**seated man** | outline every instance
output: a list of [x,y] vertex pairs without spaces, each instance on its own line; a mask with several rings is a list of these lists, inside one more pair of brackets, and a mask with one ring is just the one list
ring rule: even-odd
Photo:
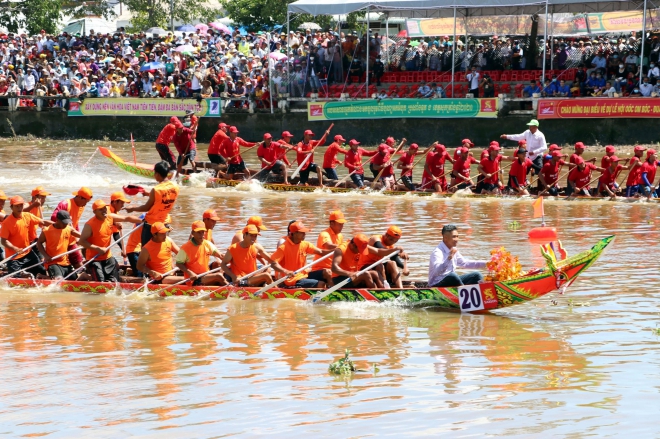
[[376,285],[376,281],[378,274],[372,270],[357,274],[360,270],[359,265],[361,254],[367,251],[369,239],[365,234],[357,234],[349,241],[345,241],[337,248],[334,251],[332,266],[333,283],[339,283],[349,278],[352,280],[343,286],[347,288],[355,288],[359,287],[374,288]]
[[[69,212],[65,210],[59,210],[56,215],[56,220],[54,224],[43,229],[37,241],[37,247],[43,258],[44,262],[44,266],[51,279],[58,279],[65,278],[73,273],[73,268],[69,260],[68,255],[62,255],[68,251],[69,247],[76,243],[80,234],[71,226],[72,222]],[[73,276],[72,281],[78,278]]]
[[160,222],[155,222],[151,227],[152,236],[149,242],[142,247],[136,264],[137,270],[152,279],[151,283],[160,284],[173,284],[184,280],[179,276],[172,276],[173,272],[172,254],[178,254],[180,249],[168,236],[170,229],[164,224]]
[[432,253],[430,258],[428,283],[429,287],[451,287],[477,284],[483,281],[483,277],[481,273],[477,271],[471,272],[460,276],[454,272],[456,268],[482,269],[486,268],[486,261],[475,261],[464,258],[460,253],[457,247],[459,239],[459,234],[456,226],[451,224],[443,226],[442,233],[442,241]]
[[535,80],[532,80],[528,86],[523,89],[523,97],[532,97],[534,93],[535,94],[539,94],[541,93],[541,89],[540,88],[537,84]]
[[[400,228],[396,226],[390,226],[384,234],[379,236],[375,235],[370,238],[368,243],[369,247],[361,254],[358,266],[363,269],[382,259],[386,255],[398,250],[400,253],[372,269],[377,272],[379,278],[377,282],[378,287],[390,288],[390,285],[397,288],[403,288],[402,279],[402,275],[406,277],[409,273],[407,265],[408,259],[408,255],[404,253],[402,247],[395,247],[401,236],[402,232]],[[374,251],[371,247],[378,250]]]
[[227,283],[223,275],[214,273],[210,274],[201,275],[209,271],[209,264],[211,255],[221,259],[225,256],[219,252],[215,245],[205,239],[207,232],[204,222],[200,221],[194,221],[191,227],[192,231],[190,240],[182,245],[176,259],[176,266],[183,272],[185,277],[192,279],[192,285],[226,285]]
[[249,286],[254,287],[272,283],[273,281],[271,275],[266,272],[255,274],[246,279],[241,279],[257,270],[257,261],[258,257],[272,263],[270,256],[257,241],[260,229],[253,224],[248,224],[243,230],[243,238],[240,242],[232,244],[227,250],[222,261],[222,268],[227,279],[233,284],[239,286]]
[[432,96],[434,92],[433,91],[429,86],[429,85],[424,82],[421,82],[419,87],[418,88],[417,92],[416,97],[421,98],[427,98]]

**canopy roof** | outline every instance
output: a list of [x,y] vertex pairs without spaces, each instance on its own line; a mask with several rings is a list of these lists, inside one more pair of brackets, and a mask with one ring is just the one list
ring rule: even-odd
[[[546,0],[342,0],[298,0],[288,5],[288,11],[292,13],[304,13],[314,15],[333,15],[344,14],[368,8],[373,12],[383,12],[391,16],[395,16],[415,18],[432,18],[453,16],[456,7],[461,15],[477,16],[488,15],[525,15],[536,14],[545,10]],[[549,11],[560,13],[586,13],[636,10],[642,7],[644,0],[627,1],[619,0],[547,0]]]

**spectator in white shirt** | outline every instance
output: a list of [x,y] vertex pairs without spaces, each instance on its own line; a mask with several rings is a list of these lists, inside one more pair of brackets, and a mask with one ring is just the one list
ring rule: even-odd
[[479,97],[479,90],[480,74],[477,70],[476,66],[473,66],[470,74],[469,72],[466,76],[469,86],[469,93],[473,93],[475,99]]
[[604,91],[603,94],[610,98],[614,96],[617,92],[615,88],[615,86],[614,88],[609,80],[607,83],[606,81],[606,86]]
[[451,224],[443,227],[442,232],[442,241],[432,253],[430,258],[428,283],[429,287],[452,287],[464,285],[474,285],[483,281],[483,277],[481,273],[477,271],[472,272],[461,275],[455,273],[455,268],[480,269],[486,268],[486,261],[478,261],[465,258],[461,255],[457,247],[459,239],[459,234],[456,226]]
[[543,165],[543,153],[547,150],[547,146],[544,134],[538,129],[539,123],[537,120],[533,119],[526,125],[530,128],[521,134],[513,135],[502,134],[500,138],[516,141],[525,140],[527,143],[528,158],[533,162],[532,166],[538,175]]
[[649,78],[644,76],[643,81],[639,86],[639,89],[642,96],[646,97],[650,97],[653,90],[653,85],[649,82]]

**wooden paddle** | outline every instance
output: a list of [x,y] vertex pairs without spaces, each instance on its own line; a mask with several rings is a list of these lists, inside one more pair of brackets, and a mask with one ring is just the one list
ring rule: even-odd
[[[240,281],[241,282],[248,279],[261,272],[270,268],[272,264],[268,264],[238,279],[234,282],[233,282],[228,285],[240,285]],[[196,300],[201,300],[210,296],[221,288],[225,288],[227,286],[221,286],[201,296],[197,296]]]
[[[377,175],[372,182],[371,187],[372,191],[373,190],[381,177],[383,173],[389,166],[383,166],[383,167]],[[392,158],[402,147],[405,143],[407,139],[403,138],[400,144],[391,155]],[[391,165],[393,167],[395,163],[397,163],[400,159],[400,158],[395,162]]]
[[[411,169],[410,168],[411,173],[412,171],[433,148],[438,143],[437,141],[433,144],[422,154],[418,160],[414,162]],[[395,180],[395,185],[403,176],[404,175],[401,176]]]
[[[298,175],[301,170],[305,165],[311,157],[315,150],[319,145],[318,144],[312,148],[312,150],[307,153],[307,155],[303,161],[294,172],[291,176],[290,178],[293,179]],[[333,122],[326,131],[325,133],[326,137],[334,126]]]
[[24,253],[25,252],[30,249],[36,245],[36,242],[29,246],[9,257],[1,261],[0,260],[0,265],[2,265],[10,261],[20,254]]
[[[154,292],[149,293],[146,297],[149,297],[153,295],[156,295],[165,290],[172,287],[191,281],[191,278],[185,278],[183,280],[170,285],[168,285]],[[221,270],[223,268],[221,267],[217,267],[215,268],[207,271],[200,274],[196,275],[196,278],[201,278],[209,274],[211,274]]]
[[[141,291],[146,291],[148,285],[157,280],[157,279],[153,278],[155,279],[150,279],[146,282],[145,282],[143,286],[137,290],[129,294],[127,297],[133,294],[137,294]],[[174,273],[179,269],[175,268],[165,273],[161,274],[161,280],[165,278],[165,277]]]
[[[9,274],[0,278],[0,282],[1,281],[7,278],[17,275],[37,266],[42,265],[43,261],[33,265],[26,268],[20,270],[14,273]],[[55,260],[60,258],[64,256],[75,252],[79,250],[80,249],[76,248],[66,252],[53,257],[52,256],[52,260]]]
[[287,276],[283,276],[276,281],[270,284],[263,287],[254,293],[254,295],[260,294],[270,289],[279,285],[288,279],[311,267],[319,262],[324,260],[333,255],[335,251],[331,251],[331,252],[316,260],[315,260],[301,268],[293,272]]
[[[353,280],[349,277],[343,281],[324,291],[320,293],[315,294],[312,299],[312,303],[316,303],[335,291],[342,287]],[[375,262],[364,269],[360,271],[355,274],[356,277],[370,270],[374,267],[381,264],[392,257],[398,254],[400,250],[397,250]]]

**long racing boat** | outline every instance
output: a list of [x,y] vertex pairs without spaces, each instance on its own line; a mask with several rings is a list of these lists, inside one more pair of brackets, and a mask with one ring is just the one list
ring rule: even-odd
[[[548,246],[544,246],[543,254],[546,260],[546,266],[532,270],[515,279],[448,288],[429,287],[422,284],[409,286],[403,289],[340,289],[322,298],[320,302],[382,302],[395,301],[403,306],[428,307],[465,312],[486,311],[503,308],[537,299],[555,291],[564,291],[577,279],[580,274],[594,263],[613,240],[615,236],[609,236],[600,241],[590,249],[560,260]],[[258,294],[259,288],[227,286],[217,287],[208,287],[148,285],[145,290],[143,283],[110,283],[66,281],[22,279],[7,279],[9,286],[27,288],[44,287],[53,286],[57,289],[69,292],[103,294],[116,291],[133,292],[144,290],[141,294],[150,294],[164,298],[171,296],[188,296],[218,300],[224,300],[231,297],[248,300],[291,299],[300,300],[313,300],[323,289],[277,288]]]

